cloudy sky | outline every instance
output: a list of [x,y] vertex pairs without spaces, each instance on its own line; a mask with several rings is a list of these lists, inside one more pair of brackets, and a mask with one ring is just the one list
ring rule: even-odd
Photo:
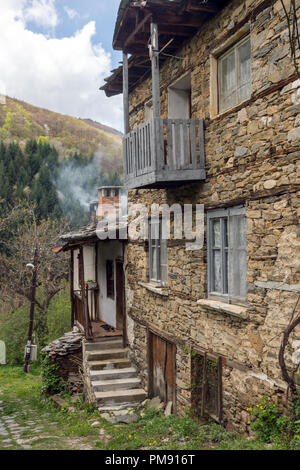
[[0,0],[0,93],[23,100],[32,104],[65,114],[83,118],[90,118],[122,130],[122,113],[121,96],[108,99],[98,88],[103,84],[103,79],[109,75],[111,69],[116,67],[121,59],[120,53],[112,50],[111,46],[115,20],[120,0]]

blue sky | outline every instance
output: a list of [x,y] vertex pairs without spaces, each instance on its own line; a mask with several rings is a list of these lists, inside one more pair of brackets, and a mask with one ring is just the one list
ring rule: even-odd
[[[59,22],[54,30],[55,38],[62,38],[73,35],[77,30],[82,28],[88,21],[95,20],[96,24],[96,33],[93,39],[93,44],[101,43],[106,51],[110,52],[112,56],[112,61],[114,66],[118,66],[118,62],[122,59],[119,51],[113,51],[112,46],[112,41],[114,28],[120,1],[121,0],[56,0],[55,3],[59,18]],[[34,22],[30,21],[27,26],[33,31],[44,33],[44,28],[37,26]]]
[[93,119],[116,128],[122,130],[122,96],[108,98],[98,90],[112,69],[118,66],[121,59],[121,53],[112,50],[112,38],[120,0],[1,0],[0,5],[0,93],[29,102],[34,105],[73,116]]

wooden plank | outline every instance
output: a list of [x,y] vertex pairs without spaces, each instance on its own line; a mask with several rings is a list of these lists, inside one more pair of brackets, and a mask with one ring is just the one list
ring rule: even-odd
[[197,169],[198,167],[197,155],[196,150],[196,121],[193,119],[190,124],[190,138],[191,158],[192,169]]
[[202,386],[202,391],[201,410],[201,417],[204,417],[205,413],[205,409],[206,391],[207,373],[207,354],[205,351],[204,358],[203,367]]
[[183,120],[181,124],[181,134],[180,134],[182,142],[181,149],[182,147],[183,157],[183,167],[187,169],[190,165],[190,149],[189,145],[188,126],[188,122],[187,120]]
[[72,329],[74,327],[75,319],[75,308],[74,289],[74,250],[71,250],[70,261],[70,291],[71,311],[71,325]]
[[126,135],[130,132],[129,111],[129,86],[128,65],[128,58],[127,54],[123,52],[123,101],[124,123],[124,131]]
[[173,120],[174,123],[173,128],[173,132],[174,152],[175,161],[174,163],[175,169],[182,169],[183,167],[183,163],[181,145],[181,120]]
[[199,125],[198,129],[199,129],[198,133],[199,139],[200,159],[200,168],[205,168],[205,147],[204,128],[204,122],[203,120],[199,120]]
[[223,371],[223,362],[222,357],[219,356],[218,361],[218,413],[219,423],[222,424],[223,420],[223,383],[222,379]]
[[173,146],[172,129],[172,125],[170,120],[166,119],[165,121],[167,126],[167,142],[168,154],[167,167],[170,169],[175,169],[175,164],[174,166],[175,160],[174,162]]

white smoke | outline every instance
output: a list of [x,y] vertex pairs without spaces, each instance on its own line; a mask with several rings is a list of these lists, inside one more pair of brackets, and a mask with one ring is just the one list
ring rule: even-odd
[[72,161],[66,163],[61,170],[55,182],[55,184],[63,210],[64,210],[64,204],[68,199],[68,203],[72,202],[77,203],[87,212],[89,211],[89,206],[91,201],[97,199],[97,189],[94,183],[89,184],[89,182],[95,182],[96,177],[100,172],[99,163],[98,165],[94,159],[91,162],[84,166]]

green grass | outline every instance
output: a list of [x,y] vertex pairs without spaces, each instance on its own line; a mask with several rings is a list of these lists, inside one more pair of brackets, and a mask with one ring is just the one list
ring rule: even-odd
[[[247,449],[252,450],[265,449],[264,445],[255,439],[249,439],[227,431],[222,427],[214,423],[206,424],[197,423],[187,415],[182,418],[172,416],[165,418],[162,411],[156,411],[149,409],[142,409],[137,412],[139,418],[138,422],[129,424],[113,424],[101,418],[97,410],[93,406],[84,404],[82,398],[75,403],[71,403],[72,397],[67,394],[63,397],[69,405],[64,409],[57,409],[52,401],[41,394],[41,386],[40,371],[38,367],[33,367],[30,375],[24,374],[21,367],[1,366],[0,371],[0,398],[1,402],[0,419],[0,426],[3,421],[3,416],[12,417],[16,423],[24,429],[16,441],[12,436],[0,437],[0,449],[6,449],[5,439],[11,439],[9,450],[23,449],[23,445],[29,445],[32,450],[70,450],[74,449],[125,450],[147,449],[164,450],[195,450],[199,449],[242,450]],[[95,427],[91,426],[94,421],[99,421],[101,426]],[[69,411],[69,406],[73,406],[73,411]]]

